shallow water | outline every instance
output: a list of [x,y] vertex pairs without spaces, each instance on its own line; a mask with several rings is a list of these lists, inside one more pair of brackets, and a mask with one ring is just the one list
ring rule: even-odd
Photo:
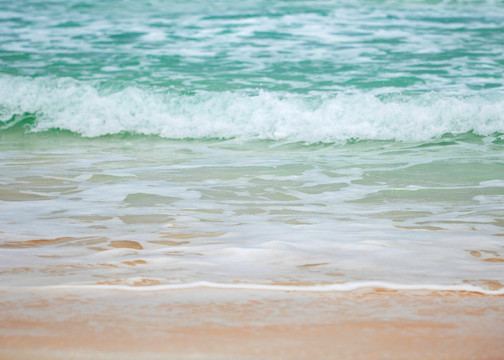
[[27,1],[23,4],[1,2],[0,29],[0,270],[3,287],[58,285],[168,285],[198,282],[294,285],[333,284],[376,281],[416,286],[473,284],[489,290],[500,290],[504,265],[504,93],[502,88],[504,3],[500,1],[419,2],[260,2],[142,2],[76,2]]

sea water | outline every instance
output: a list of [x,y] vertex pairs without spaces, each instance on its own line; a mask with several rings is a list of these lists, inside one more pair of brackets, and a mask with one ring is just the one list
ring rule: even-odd
[[364,1],[226,1],[191,1],[1,0],[0,5],[0,279],[2,287],[154,285],[160,287],[219,286],[320,289],[349,289],[368,284],[400,288],[459,288],[503,292],[504,263],[504,1]]

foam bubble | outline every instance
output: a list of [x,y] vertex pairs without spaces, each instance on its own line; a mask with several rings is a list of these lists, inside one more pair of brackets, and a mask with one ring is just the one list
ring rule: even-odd
[[30,131],[44,131],[52,129],[69,130],[87,137],[93,137],[124,132],[148,135],[158,135],[170,139],[193,138],[283,139],[295,141],[320,142],[331,142],[352,139],[393,140],[425,140],[451,133],[457,134],[471,132],[483,136],[504,132],[504,98],[503,94],[458,96],[435,93],[405,96],[398,95],[378,96],[371,93],[294,95],[260,91],[252,94],[243,92],[201,92],[189,95],[163,89],[134,87],[129,87],[116,91],[110,91],[94,83],[78,81],[72,79],[28,78],[4,76],[0,78],[0,119],[7,128],[14,115],[35,114],[37,120]]

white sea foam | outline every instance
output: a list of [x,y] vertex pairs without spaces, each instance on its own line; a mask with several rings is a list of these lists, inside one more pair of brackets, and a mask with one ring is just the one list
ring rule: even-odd
[[40,289],[61,289],[118,290],[140,292],[179,290],[203,288],[231,290],[249,290],[272,291],[320,292],[348,292],[363,289],[388,289],[390,290],[431,291],[474,292],[487,295],[504,295],[504,289],[494,290],[490,290],[474,285],[445,285],[423,284],[402,284],[378,281],[369,281],[314,285],[272,285],[268,284],[222,283],[200,281],[198,282],[145,286],[111,285],[61,285],[40,287]]
[[262,91],[253,94],[226,92],[203,92],[190,95],[132,87],[114,92],[104,90],[95,85],[70,79],[26,78],[5,76],[0,78],[0,121],[9,122],[14,115],[35,114],[37,121],[30,131],[45,131],[51,129],[69,130],[90,137],[126,132],[177,139],[186,138],[288,139],[293,141],[328,142],[351,139],[404,140],[424,140],[450,133],[465,133],[471,131],[479,135],[488,135],[504,131],[504,96],[497,94],[493,96],[446,96],[435,93],[413,96],[389,96],[384,98],[368,93],[325,95],[285,95]]

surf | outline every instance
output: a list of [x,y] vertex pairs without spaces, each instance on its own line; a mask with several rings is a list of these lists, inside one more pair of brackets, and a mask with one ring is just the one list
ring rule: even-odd
[[0,130],[5,130],[21,122],[27,132],[42,132],[56,129],[69,131],[87,137],[94,137],[124,133],[144,135],[155,135],[169,139],[202,139],[281,140],[311,142],[333,142],[353,140],[377,140],[422,141],[440,137],[446,134],[462,134],[471,132],[482,137],[504,133],[504,94],[497,93],[454,95],[434,92],[415,94],[392,93],[380,94],[358,91],[333,94],[320,93],[306,94],[294,94],[263,91],[213,92],[200,91],[192,94],[187,94],[171,89],[130,85],[118,90],[103,86],[96,82],[80,81],[68,78],[34,78],[2,76],[0,80]]

